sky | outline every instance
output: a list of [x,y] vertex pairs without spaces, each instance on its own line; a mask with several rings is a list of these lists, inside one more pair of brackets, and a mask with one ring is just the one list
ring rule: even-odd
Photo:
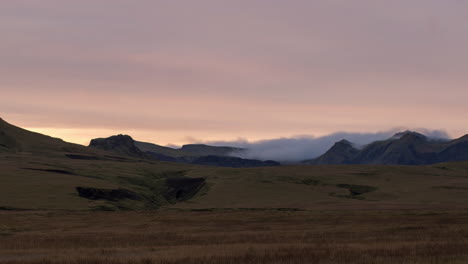
[[450,137],[458,137],[468,133],[468,51],[468,1],[458,0],[287,0],[179,0],[3,0],[0,11],[0,117],[13,124],[80,144],[89,144],[89,139],[127,133],[136,139],[165,145],[212,141],[256,140],[303,136],[318,137],[338,132],[361,133],[378,133],[399,128],[421,128],[446,131]]

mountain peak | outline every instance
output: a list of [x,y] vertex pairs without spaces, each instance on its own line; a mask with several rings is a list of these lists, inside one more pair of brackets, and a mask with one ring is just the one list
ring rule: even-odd
[[359,150],[356,149],[350,141],[344,139],[337,142],[324,154],[312,160],[305,161],[305,163],[312,164],[343,164],[347,163],[351,160],[358,154]]
[[339,144],[353,146],[353,144],[349,141],[345,139],[343,139],[339,141],[334,144]]
[[408,130],[405,130],[407,131],[397,133],[393,135],[391,139],[400,139],[406,137],[415,137],[423,139],[427,138],[426,137],[426,136],[417,132],[412,131]]

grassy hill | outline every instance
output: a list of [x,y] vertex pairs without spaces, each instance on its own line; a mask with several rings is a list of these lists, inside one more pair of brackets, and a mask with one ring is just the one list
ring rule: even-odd
[[[183,210],[218,210],[248,208],[259,210],[263,208],[290,209],[337,209],[370,208],[463,207],[468,203],[468,162],[449,163],[423,166],[343,165],[307,165],[255,168],[224,168],[155,161],[128,157],[69,143],[18,128],[2,121],[0,130],[2,150],[0,154],[0,208],[13,209],[117,210],[171,208]],[[124,190],[136,195],[136,200],[114,195],[117,190]],[[86,188],[95,196],[81,197],[76,187]]]

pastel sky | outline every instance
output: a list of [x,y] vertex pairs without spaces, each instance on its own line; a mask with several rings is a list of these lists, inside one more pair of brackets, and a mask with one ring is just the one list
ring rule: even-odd
[[163,144],[181,144],[200,140],[209,141],[232,140],[239,138],[254,140],[301,135],[323,135],[339,131],[356,132],[378,132],[397,127],[443,129],[453,138],[468,133],[468,1],[456,0],[211,0],[5,0],[0,7],[0,117],[13,124],[82,144],[87,144],[91,138],[104,137],[119,133],[131,134],[136,139]]

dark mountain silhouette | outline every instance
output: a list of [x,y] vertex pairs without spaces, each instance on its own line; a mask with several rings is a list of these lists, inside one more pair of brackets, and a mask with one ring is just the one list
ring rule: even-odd
[[315,159],[303,162],[309,164],[385,164],[408,165],[424,165],[444,162],[468,160],[468,135],[452,141],[436,140],[430,139],[423,135],[412,131],[406,131],[396,134],[387,140],[374,142],[366,146],[360,150],[354,149],[350,143],[337,142],[332,148],[323,155]]
[[355,158],[360,151],[354,147],[351,142],[346,140],[342,140],[337,142],[324,154],[318,158],[310,162],[312,164],[341,164],[348,163]]
[[[150,143],[134,141],[129,135],[119,135],[106,138],[93,139],[88,147],[99,149],[133,157],[163,161],[185,163],[212,166],[241,168],[242,167],[254,167],[279,166],[279,162],[269,161],[264,161],[227,156],[224,156],[231,152],[239,149],[228,147],[220,147],[204,145],[187,145],[180,149],[174,149]],[[207,153],[217,153],[221,155],[205,154]]]

